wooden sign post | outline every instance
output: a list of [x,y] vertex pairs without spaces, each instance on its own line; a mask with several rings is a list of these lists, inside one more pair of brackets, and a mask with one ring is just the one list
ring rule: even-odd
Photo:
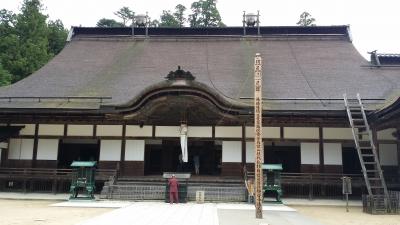
[[262,131],[262,58],[258,52],[255,57],[254,70],[254,79],[255,83],[254,88],[254,116],[255,122],[254,120],[255,136],[255,198],[256,218],[263,218],[262,206],[263,198],[263,173],[262,169],[263,157]]

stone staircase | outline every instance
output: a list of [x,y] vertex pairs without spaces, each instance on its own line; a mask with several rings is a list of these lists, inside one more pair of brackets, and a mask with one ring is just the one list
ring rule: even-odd
[[[119,178],[115,181],[106,181],[99,197],[105,199],[128,200],[164,200],[166,195],[165,190],[167,183],[167,181],[160,176],[156,177],[148,177],[139,177]],[[243,180],[238,177],[232,178],[210,177],[193,177],[186,181],[181,180],[179,181],[181,185],[187,185],[187,201],[196,201],[196,191],[204,191],[204,200],[207,201],[241,202],[246,200],[246,189]]]

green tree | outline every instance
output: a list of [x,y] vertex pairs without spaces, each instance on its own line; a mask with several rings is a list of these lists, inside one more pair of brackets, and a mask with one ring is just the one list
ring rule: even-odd
[[149,27],[159,27],[160,23],[158,20],[155,19],[151,21],[149,25]]
[[179,4],[175,7],[175,11],[174,14],[173,14],[176,20],[178,21],[179,27],[184,27],[185,21],[186,23],[186,17],[185,19],[184,13],[186,9],[186,7],[180,4]]
[[20,51],[21,59],[19,68],[15,68],[18,72],[13,79],[13,81],[17,81],[29,75],[44,65],[51,58],[51,54],[48,53],[48,31],[46,22],[47,16],[42,13],[42,5],[40,0],[24,0],[21,9],[21,13],[17,17],[17,22],[15,26],[16,32],[20,40]]
[[98,27],[123,27],[125,26],[121,23],[116,21],[117,20],[112,19],[109,19],[103,18],[99,20],[96,25]]
[[215,0],[200,0],[196,2],[193,2],[191,6],[192,14],[189,15],[189,22],[191,27],[220,27],[225,25],[222,22],[220,14],[216,6],[217,1]]
[[315,26],[315,23],[314,25],[315,20],[309,13],[305,11],[306,12],[304,12],[300,15],[300,19],[299,20],[296,24],[300,26]]
[[15,82],[29,75],[37,70],[56,54],[60,52],[66,43],[67,32],[60,20],[46,22],[47,16],[42,13],[42,5],[40,0],[24,0],[21,8],[21,12],[17,15],[10,11],[4,10],[0,10],[0,50],[1,80],[6,82],[0,84],[7,84],[8,80]]
[[126,27],[128,22],[131,21],[134,16],[135,13],[128,7],[122,7],[121,9],[114,13],[117,17],[121,18],[123,22],[122,23],[124,27]]
[[12,76],[7,70],[6,71],[3,67],[1,63],[0,64],[0,86],[4,86],[12,84],[11,83]]
[[48,33],[49,51],[52,55],[56,55],[57,54],[64,48],[68,34],[68,31],[65,29],[63,24],[61,20],[57,20],[53,21],[49,21],[48,24]]
[[159,26],[162,27],[180,27],[179,22],[169,10],[163,10],[162,15],[160,17],[160,22]]

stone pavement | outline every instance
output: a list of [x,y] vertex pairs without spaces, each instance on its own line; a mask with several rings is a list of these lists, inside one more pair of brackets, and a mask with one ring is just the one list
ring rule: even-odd
[[123,225],[129,225],[133,224],[138,225],[262,225],[266,224],[273,225],[322,225],[314,221],[301,215],[291,208],[283,205],[265,205],[263,209],[264,219],[255,219],[255,215],[254,206],[246,204],[234,203],[230,204],[226,203],[210,203],[198,204],[194,203],[178,204],[171,204],[159,202],[134,202],[130,205],[90,219],[82,222],[76,225],[110,225],[114,224]]

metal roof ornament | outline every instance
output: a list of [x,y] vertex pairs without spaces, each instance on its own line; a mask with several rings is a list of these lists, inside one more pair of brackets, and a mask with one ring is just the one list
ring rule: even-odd
[[179,68],[175,71],[170,71],[168,75],[165,78],[168,80],[195,80],[195,77],[190,73],[192,72],[182,70],[180,66],[177,67]]

